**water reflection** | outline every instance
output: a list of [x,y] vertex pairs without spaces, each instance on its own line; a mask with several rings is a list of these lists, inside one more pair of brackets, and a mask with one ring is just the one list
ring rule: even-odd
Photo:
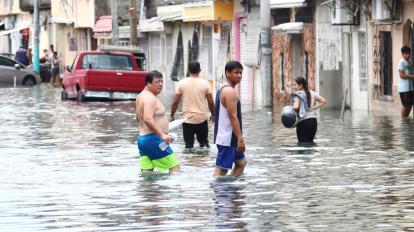
[[[325,231],[414,231],[414,145],[411,141],[414,130],[414,120],[410,118],[402,120],[399,116],[378,116],[356,111],[347,111],[343,121],[339,119],[339,112],[322,111],[316,139],[317,146],[297,146],[296,131],[281,126],[279,110],[257,109],[253,112],[243,107],[244,132],[247,147],[246,156],[249,162],[242,178],[213,179],[216,148],[185,151],[181,129],[176,130],[179,139],[172,145],[181,163],[181,172],[176,175],[141,174],[139,170],[138,153],[135,141],[138,132],[133,102],[91,102],[79,104],[73,101],[60,102],[60,89],[45,85],[33,88],[14,89],[0,88],[0,161],[3,165],[0,169],[0,231],[36,231],[43,230],[82,231]],[[163,102],[169,105],[171,99],[167,98]],[[212,129],[210,124],[210,141]]]
[[[143,229],[154,229],[161,225],[165,222],[169,220],[168,215],[170,210],[166,207],[163,207],[159,204],[162,202],[168,201],[168,197],[163,193],[168,192],[168,188],[157,183],[159,181],[168,178],[168,174],[152,173],[142,173],[142,180],[138,188],[141,189],[138,193],[140,196],[141,200],[138,204],[140,207],[137,216],[137,222],[141,224]],[[141,191],[144,189],[146,191]]]
[[226,176],[215,179],[210,185],[214,192],[214,197],[215,221],[215,225],[218,231],[222,230],[227,231],[247,231],[246,227],[247,223],[243,221],[243,211],[242,207],[245,203],[244,184],[245,186],[244,180],[240,178],[238,179],[230,176]]

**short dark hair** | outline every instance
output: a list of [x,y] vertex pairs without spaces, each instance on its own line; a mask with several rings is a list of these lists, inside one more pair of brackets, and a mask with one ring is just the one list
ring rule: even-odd
[[239,69],[243,70],[243,68],[242,64],[238,61],[231,61],[227,62],[227,63],[225,67],[225,72],[231,72],[235,69]]
[[163,76],[159,71],[155,70],[151,71],[147,74],[145,81],[146,84],[151,83],[152,83],[154,78],[161,78],[162,80]]
[[197,61],[191,61],[188,65],[188,67],[189,73],[196,74],[201,72],[200,63]]
[[411,53],[411,48],[407,46],[403,46],[401,49],[401,52],[402,54],[407,53]]

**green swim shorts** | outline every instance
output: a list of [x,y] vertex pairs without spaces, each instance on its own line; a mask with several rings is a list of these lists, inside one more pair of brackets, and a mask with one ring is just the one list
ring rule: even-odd
[[140,166],[141,170],[149,170],[156,169],[160,171],[163,171],[168,170],[178,165],[179,163],[178,159],[176,157],[175,153],[173,153],[160,159],[152,160],[147,156],[143,155],[141,155],[140,160]]

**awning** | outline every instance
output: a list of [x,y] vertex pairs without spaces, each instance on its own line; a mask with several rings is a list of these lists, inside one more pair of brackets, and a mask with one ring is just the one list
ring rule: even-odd
[[157,16],[161,18],[160,20],[165,22],[168,21],[172,21],[181,20],[185,22],[215,21],[216,20],[225,21],[229,21],[233,19],[234,12],[233,11],[233,1],[216,1],[208,0],[210,1],[194,2],[190,2],[178,5],[163,6],[157,7]]
[[273,31],[277,33],[294,34],[299,34],[303,32],[303,22],[292,22],[290,23],[286,23],[280,24],[271,28],[272,30]]
[[198,2],[185,4],[183,10],[183,21],[186,22],[206,21],[210,21],[214,19],[214,5],[212,1],[207,1],[209,2]]
[[280,8],[289,8],[298,7],[302,7],[306,6],[306,0],[270,0],[270,7],[271,9]]
[[112,30],[112,16],[101,16],[96,22],[92,30],[95,33],[111,32]]
[[157,18],[160,18],[161,21],[171,21],[182,20],[184,8],[184,4],[180,4],[182,5],[177,5],[165,6],[157,7]]
[[164,23],[160,17],[154,17],[150,19],[140,19],[139,21],[138,30],[141,32],[159,32],[164,31]]
[[11,33],[25,29],[30,27],[30,25],[22,25],[20,26],[19,26],[13,29],[1,31],[0,34],[0,36],[6,35]]
[[60,24],[73,24],[74,22],[74,20],[73,19],[57,18],[51,18],[50,21],[51,23]]

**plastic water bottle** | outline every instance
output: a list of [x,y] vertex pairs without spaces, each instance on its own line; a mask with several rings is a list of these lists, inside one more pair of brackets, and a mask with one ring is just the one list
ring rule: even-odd
[[[163,142],[159,144],[159,148],[163,151],[165,151],[169,145],[164,141]],[[168,135],[172,138],[171,143],[176,140],[177,135],[176,133],[172,133]]]
[[163,142],[159,144],[159,148],[163,151],[165,151],[167,149],[168,145],[164,140]]

